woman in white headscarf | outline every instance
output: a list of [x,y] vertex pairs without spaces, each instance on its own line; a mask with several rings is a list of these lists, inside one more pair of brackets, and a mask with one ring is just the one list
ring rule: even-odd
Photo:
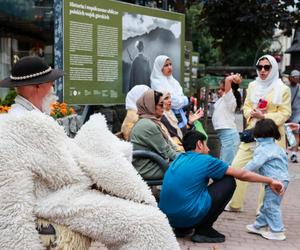
[[[285,85],[279,78],[278,64],[273,56],[265,55],[258,59],[256,66],[258,76],[255,81],[251,82],[248,87],[245,101],[243,109],[244,116],[246,119],[247,125],[247,129],[253,128],[256,122],[261,119],[268,118],[273,120],[279,128],[281,139],[276,141],[281,147],[285,148],[286,145],[285,140],[284,124],[291,114],[291,94],[288,86]],[[231,165],[236,168],[243,168],[253,157],[253,151],[255,146],[255,142],[245,143],[246,142],[241,142],[238,152]],[[247,186],[246,182],[237,181],[237,187],[231,201],[226,210],[231,211],[241,211],[242,209]],[[263,111],[259,106],[260,100],[264,100],[267,105]]]
[[132,128],[137,121],[139,117],[138,118],[136,102],[149,88],[148,86],[144,85],[136,85],[127,93],[125,101],[125,104],[127,112],[126,116],[123,122],[121,127],[121,131],[123,135],[123,137],[127,142],[129,139],[130,133],[132,129]]
[[169,57],[164,55],[159,55],[161,56],[156,57],[150,79],[151,79],[151,88],[157,91],[162,92],[169,92],[171,96],[172,109],[176,116],[179,121],[178,125],[180,129],[181,128],[185,128],[188,121],[186,117],[182,108],[189,103],[188,98],[183,94],[183,90],[179,83],[173,76],[172,62]]

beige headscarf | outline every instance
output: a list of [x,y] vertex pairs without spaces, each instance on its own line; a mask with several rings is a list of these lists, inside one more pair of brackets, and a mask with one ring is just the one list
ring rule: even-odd
[[[168,121],[171,125],[173,127],[177,130],[177,135],[182,139],[183,137],[181,129],[178,126],[178,121],[176,117],[171,109],[170,110],[166,110],[166,108],[164,111],[164,115]],[[163,92],[163,97],[164,101],[167,97],[170,97],[171,99],[171,96],[169,92]]]
[[168,136],[165,132],[162,127],[162,122],[161,124],[160,118],[156,117],[156,111],[155,113],[156,108],[155,103],[154,90],[150,89],[149,89],[138,99],[136,103],[137,107],[137,113],[139,116],[139,118],[144,118],[152,120],[154,123],[158,125],[165,139],[168,140],[169,137]]

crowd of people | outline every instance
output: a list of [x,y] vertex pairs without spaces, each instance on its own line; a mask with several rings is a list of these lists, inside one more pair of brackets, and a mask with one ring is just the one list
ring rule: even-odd
[[[56,123],[49,116],[51,103],[56,100],[53,89],[54,81],[64,74],[61,70],[51,68],[40,58],[32,56],[22,58],[14,66],[10,76],[0,82],[0,87],[15,87],[18,94],[12,107],[7,115],[1,117],[0,132],[4,139],[0,143],[1,157],[0,172],[0,199],[6,201],[0,205],[0,232],[6,240],[0,242],[0,248],[19,249],[25,245],[30,249],[41,249],[34,223],[37,217],[41,217],[63,225],[92,239],[100,241],[110,247],[125,249],[179,249],[174,233],[177,237],[191,236],[193,242],[224,242],[226,237],[212,226],[224,210],[235,212],[242,212],[247,182],[258,182],[262,183],[256,219],[254,223],[246,226],[248,232],[258,234],[269,240],[285,240],[280,204],[289,182],[284,123],[288,125],[294,132],[298,145],[292,148],[291,162],[297,162],[296,152],[298,148],[300,119],[299,107],[300,95],[298,90],[300,73],[295,69],[290,76],[290,88],[280,80],[278,66],[274,57],[266,54],[257,60],[257,78],[249,84],[244,103],[238,91],[242,79],[239,74],[227,75],[220,84],[219,97],[214,106],[213,125],[220,140],[221,148],[219,160],[209,155],[208,138],[199,120],[204,114],[202,109],[191,111],[189,98],[185,96],[179,82],[173,77],[172,60],[168,56],[160,55],[155,59],[149,83],[134,85],[126,96],[127,113],[121,129],[125,141],[120,141],[108,131],[104,118],[95,115],[83,126],[74,139],[67,137]],[[167,171],[163,172],[158,164],[146,158],[131,159],[132,150],[149,150],[159,155],[169,163]],[[235,111],[242,108],[251,140],[240,139],[234,117]],[[163,183],[157,203],[143,179],[152,179],[163,178]],[[18,197],[26,191],[27,199],[6,198],[7,189],[14,189],[13,195]],[[31,229],[25,234],[14,234],[17,226]],[[21,173],[17,184],[14,180],[15,173]]]

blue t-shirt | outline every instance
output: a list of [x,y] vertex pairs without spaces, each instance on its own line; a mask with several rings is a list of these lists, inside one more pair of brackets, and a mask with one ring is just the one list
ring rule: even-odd
[[217,180],[222,178],[228,169],[228,165],[218,159],[211,156],[189,151],[190,152],[183,153],[176,158],[169,167],[165,174],[160,197],[159,207],[167,216],[171,225],[178,228],[191,227],[198,223],[208,212],[211,206],[211,198],[208,192],[207,187],[210,178]]

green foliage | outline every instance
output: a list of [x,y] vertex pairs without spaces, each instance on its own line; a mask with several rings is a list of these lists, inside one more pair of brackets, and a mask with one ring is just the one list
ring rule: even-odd
[[199,18],[199,14],[201,13],[203,6],[199,4],[197,5],[193,5],[189,7],[186,11],[186,25],[187,33],[189,37],[188,40],[192,40],[194,49],[195,51],[199,52],[200,58],[200,63],[207,65],[212,65],[216,64],[219,60],[220,53],[219,49],[213,46],[213,42],[214,40],[209,31],[208,26],[198,22]]
[[5,106],[11,106],[14,102],[14,100],[17,94],[15,91],[16,90],[9,90],[9,91],[5,98],[0,103],[0,105]]
[[206,26],[213,38],[213,46],[221,48],[221,60],[223,65],[252,65],[257,49],[265,49],[260,45],[264,44],[267,46],[266,40],[272,39],[275,28],[283,29],[285,35],[292,35],[292,28],[298,25],[299,17],[299,12],[291,11],[288,6],[292,7],[295,9],[300,7],[300,2],[293,1],[269,0],[264,1],[260,0],[249,0],[245,1],[235,0],[209,0],[207,1],[188,1],[191,6],[190,9],[195,5],[202,3],[201,11],[197,17],[198,27]]

